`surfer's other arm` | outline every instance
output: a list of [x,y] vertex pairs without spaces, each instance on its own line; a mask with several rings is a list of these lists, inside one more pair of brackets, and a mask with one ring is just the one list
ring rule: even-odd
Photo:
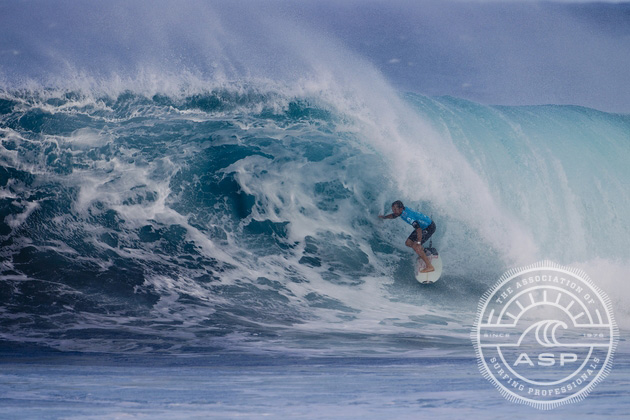
[[379,215],[378,217],[381,219],[393,219],[397,217],[397,216],[392,213],[391,214],[385,215]]

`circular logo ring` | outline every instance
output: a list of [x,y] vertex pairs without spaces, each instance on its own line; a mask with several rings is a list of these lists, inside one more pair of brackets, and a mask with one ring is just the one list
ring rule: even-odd
[[613,316],[611,303],[607,295],[594,284],[585,272],[548,261],[543,261],[529,266],[510,270],[481,298],[475,323],[471,335],[482,375],[491,381],[508,400],[528,404],[540,409],[551,409],[564,404],[582,400],[609,373],[618,340],[618,330]]

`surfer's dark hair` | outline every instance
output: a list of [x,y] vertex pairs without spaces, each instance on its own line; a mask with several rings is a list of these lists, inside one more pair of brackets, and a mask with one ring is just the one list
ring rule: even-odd
[[404,205],[403,205],[402,201],[398,200],[392,203],[392,206],[396,206],[395,207],[404,209]]

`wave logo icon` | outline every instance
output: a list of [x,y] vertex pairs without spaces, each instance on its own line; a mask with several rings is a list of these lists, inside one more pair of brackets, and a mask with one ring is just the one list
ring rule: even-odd
[[547,261],[543,261],[533,265],[508,271],[480,300],[478,315],[471,336],[477,354],[479,367],[482,374],[491,381],[508,400],[528,404],[540,409],[551,409],[560,405],[581,400],[609,373],[618,339],[618,330],[614,320],[610,300],[590,279],[583,271],[563,266]]
[[562,321],[554,320],[544,320],[539,322],[538,322],[528,328],[521,336],[518,344],[522,343],[526,335],[530,330],[535,329],[535,336],[539,345],[546,347],[558,346],[561,344],[557,341],[556,330],[560,327],[567,329],[567,324]]

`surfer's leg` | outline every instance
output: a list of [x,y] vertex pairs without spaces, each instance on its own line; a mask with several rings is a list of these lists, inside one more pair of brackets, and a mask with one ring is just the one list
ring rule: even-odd
[[431,263],[430,259],[426,256],[426,254],[422,245],[416,242],[413,247],[413,248],[419,256],[425,263],[426,267],[422,270],[419,272],[424,273],[431,272],[435,270]]
[[[417,254],[425,263],[425,268],[419,272],[424,273],[431,272],[435,270],[430,260],[426,255],[423,248],[421,243],[418,242],[418,237],[417,232],[415,229],[409,236],[405,242],[406,246],[413,248]],[[433,223],[426,229],[429,231],[423,230],[421,239],[423,242],[431,236],[435,230],[435,226]]]
[[414,244],[418,241],[417,235],[417,231],[414,229],[407,239],[405,243],[405,245],[411,248],[414,248]]
[[423,244],[430,239],[433,234],[435,233],[436,227],[436,226],[434,222],[432,222],[427,228],[422,231],[421,245],[422,244]]
[[[413,234],[406,240],[405,245],[412,248],[417,254],[425,263],[425,268],[420,272],[424,273],[434,271],[434,267],[433,267],[429,258],[427,257],[421,244],[411,239],[411,237]],[[417,238],[417,234],[415,237]]]

